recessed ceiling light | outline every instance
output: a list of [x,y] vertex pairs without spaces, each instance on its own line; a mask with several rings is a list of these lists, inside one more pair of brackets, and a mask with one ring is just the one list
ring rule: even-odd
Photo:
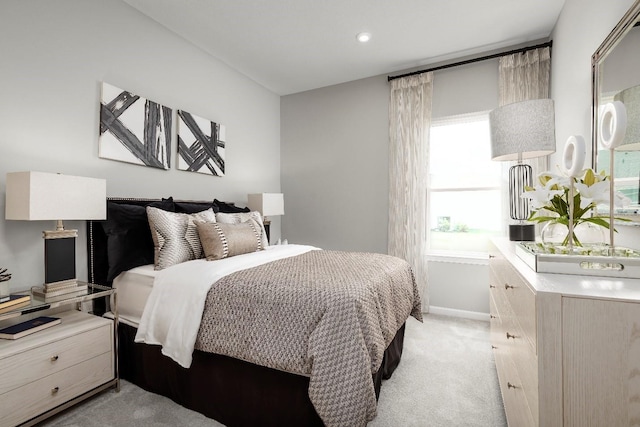
[[364,43],[368,42],[371,38],[371,34],[366,32],[361,32],[356,35],[356,38],[359,42]]

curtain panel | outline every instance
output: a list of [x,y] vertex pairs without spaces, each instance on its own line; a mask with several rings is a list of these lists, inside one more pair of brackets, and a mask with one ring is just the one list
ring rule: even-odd
[[429,72],[413,76],[409,76],[391,81],[389,109],[389,132],[390,136],[389,157],[389,204],[388,253],[406,260],[412,267],[422,300],[423,311],[428,313],[429,301],[428,294],[426,253],[427,211],[428,150],[431,116],[431,107],[433,80],[433,74]]
[[551,56],[549,47],[536,49],[501,57],[499,61],[499,105],[502,106],[507,104],[529,100],[549,98],[550,90],[550,72]]

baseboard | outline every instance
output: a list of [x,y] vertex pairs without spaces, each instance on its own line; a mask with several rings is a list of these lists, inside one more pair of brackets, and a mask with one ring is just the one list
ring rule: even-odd
[[489,321],[490,319],[488,313],[477,312],[455,309],[450,308],[433,306],[429,306],[429,313],[432,314],[442,315],[456,317],[465,318],[474,320]]

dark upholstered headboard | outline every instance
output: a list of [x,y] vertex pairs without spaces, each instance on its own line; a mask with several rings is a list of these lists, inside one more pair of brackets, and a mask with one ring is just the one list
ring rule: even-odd
[[[211,207],[216,212],[245,212],[249,209],[235,207],[233,203],[222,202],[215,199],[211,201],[176,200],[172,198],[164,199],[114,198],[107,198],[107,221],[87,221],[88,280],[92,283],[108,286],[112,285],[113,278],[117,275],[118,271],[114,271],[114,262],[110,258],[110,251],[113,257],[115,243],[124,236],[128,241],[136,244],[136,253],[131,256],[137,257],[138,265],[142,265],[142,260],[153,260],[153,243],[150,239],[150,231],[142,230],[148,225],[143,207],[151,205],[176,212],[189,213],[200,211]],[[123,269],[133,268],[122,264]],[[142,211],[144,218],[140,216]],[[122,259],[115,263],[121,263]]]

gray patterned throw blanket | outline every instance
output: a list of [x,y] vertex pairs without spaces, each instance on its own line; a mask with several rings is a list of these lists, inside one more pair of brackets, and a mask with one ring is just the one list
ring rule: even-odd
[[420,299],[411,268],[404,260],[381,254],[314,250],[304,254],[275,261],[225,276],[213,285],[208,293],[195,349],[226,355],[260,365],[310,377],[309,398],[326,426],[363,426],[375,416],[377,406],[372,376],[381,365],[384,351],[409,315],[422,320]]

